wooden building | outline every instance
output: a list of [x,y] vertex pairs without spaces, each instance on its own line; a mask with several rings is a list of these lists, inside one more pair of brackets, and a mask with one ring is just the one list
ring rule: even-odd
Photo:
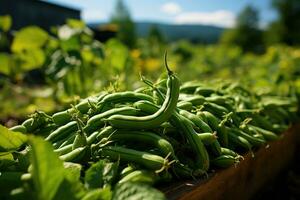
[[53,26],[63,24],[69,18],[80,19],[80,10],[46,2],[38,0],[0,0],[0,15],[10,15],[13,20],[13,24],[12,29],[17,30],[25,26],[32,25],[36,25],[48,30]]

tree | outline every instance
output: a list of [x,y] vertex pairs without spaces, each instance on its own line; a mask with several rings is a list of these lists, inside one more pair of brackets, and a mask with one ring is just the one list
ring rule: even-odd
[[136,40],[135,26],[134,23],[131,18],[130,13],[126,6],[123,2],[122,0],[118,0],[116,4],[115,10],[111,18],[111,23],[115,24],[118,26],[118,30],[117,37],[125,44],[129,47],[131,48],[135,46]]
[[273,0],[272,4],[273,6],[277,11],[279,15],[279,19],[271,23],[266,34],[266,39],[268,43],[279,43],[277,42],[285,43],[289,45],[299,45],[300,43],[300,1],[298,0]]
[[157,43],[162,44],[160,43],[165,43],[165,38],[163,34],[161,32],[157,26],[158,25],[152,25],[149,30],[148,35],[148,41],[151,43]]
[[221,42],[225,44],[236,45],[240,46],[243,50],[245,52],[249,51],[256,52],[261,52],[263,48],[262,43],[262,32],[259,28],[259,20],[258,11],[254,8],[250,6],[246,6],[240,13],[236,19],[236,24],[234,28],[229,30],[225,31],[221,38]]

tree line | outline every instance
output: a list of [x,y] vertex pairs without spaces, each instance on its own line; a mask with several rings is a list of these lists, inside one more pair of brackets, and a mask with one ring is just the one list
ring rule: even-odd
[[[279,43],[295,46],[300,44],[300,0],[272,0],[272,6],[276,11],[278,15],[277,19],[269,24],[265,27],[260,27],[260,21],[258,9],[250,5],[246,6],[238,15],[235,22],[235,26],[231,29],[225,30],[220,39],[220,43],[227,45],[239,45],[244,52],[249,52],[262,53],[267,46]],[[135,25],[131,17],[128,9],[122,0],[117,0],[115,10],[111,18],[111,23],[115,24],[118,28],[117,37],[126,45],[131,48],[135,47],[136,41]],[[148,38],[150,42],[165,42],[163,35],[160,32],[157,27],[154,26],[150,29]]]

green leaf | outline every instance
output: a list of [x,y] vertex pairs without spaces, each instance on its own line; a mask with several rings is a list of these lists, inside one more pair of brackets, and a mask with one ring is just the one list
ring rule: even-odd
[[0,154],[0,170],[6,169],[8,167],[16,163],[15,162],[15,161],[12,154],[10,153],[6,153],[4,154]]
[[78,52],[81,48],[80,40],[79,39],[78,35],[73,35],[75,36],[72,36],[67,39],[61,40],[60,42],[61,48],[65,51],[78,50]]
[[65,171],[65,177],[63,181],[58,189],[56,194],[54,198],[52,199],[57,200],[67,199],[70,200],[81,200],[86,193],[86,192],[83,185],[77,178],[78,177],[74,177],[73,173],[66,170]]
[[10,69],[12,66],[11,67],[12,61],[12,60],[9,54],[4,53],[0,53],[0,73],[2,73],[6,75],[9,75],[10,73]]
[[105,52],[107,57],[106,61],[110,62],[109,64],[114,68],[118,70],[122,70],[125,68],[127,59],[128,59],[129,53],[127,48],[119,41],[115,39],[110,39],[106,44],[105,48]]
[[74,180],[78,180],[80,179],[81,169],[82,171],[82,166],[80,164],[69,162],[64,162],[64,167],[68,172],[68,173],[72,174]]
[[27,141],[27,136],[21,133],[11,131],[5,127],[1,125],[0,126],[0,152],[9,152],[17,150],[20,147]]
[[35,49],[42,47],[45,44],[49,37],[48,33],[42,29],[38,27],[34,26],[30,26],[20,30],[16,35],[14,39],[11,47],[13,52],[21,52],[26,49],[28,50]]
[[107,188],[99,189],[95,189],[90,191],[84,196],[82,200],[111,200],[112,196],[112,191],[111,193],[110,187],[105,187]]
[[31,153],[30,155],[32,167],[32,173],[34,185],[37,193],[38,199],[49,200],[53,199],[60,185],[64,179],[65,175],[65,170],[63,166],[63,162],[59,159],[57,154],[53,152],[53,148],[51,144],[38,137],[30,137],[29,141],[32,147]]
[[20,65],[22,70],[27,71],[37,68],[38,68],[42,67],[45,61],[45,55],[42,49],[38,49],[32,49],[27,51],[27,50],[20,53],[18,55],[21,61],[21,65]]
[[105,160],[101,160],[91,166],[86,172],[85,179],[85,184],[87,188],[97,188],[109,185],[113,182],[117,175],[117,172],[119,164],[118,162],[114,163],[110,162],[108,162]]
[[64,166],[62,161],[59,158],[57,154],[53,152],[53,148],[51,144],[45,141],[41,138],[32,136],[30,139],[30,143],[32,147],[30,154],[31,161],[32,167],[32,175],[34,184],[34,188],[37,195],[38,199],[45,200],[50,200],[55,199],[59,200],[63,199],[74,200],[80,200],[85,194],[84,186],[79,180],[78,172],[79,172],[82,166],[74,166],[77,164],[72,164],[68,163]]
[[12,20],[10,16],[8,15],[3,15],[5,16],[0,16],[0,29],[4,31],[5,32],[7,32],[10,28],[12,24]]
[[117,185],[113,193],[112,200],[122,200],[126,199],[131,200],[166,200],[166,199],[163,193],[156,189],[148,185],[139,183],[127,182],[126,183],[120,184]]
[[83,29],[85,27],[85,23],[83,21],[75,19],[67,19],[67,25],[68,25],[73,28]]

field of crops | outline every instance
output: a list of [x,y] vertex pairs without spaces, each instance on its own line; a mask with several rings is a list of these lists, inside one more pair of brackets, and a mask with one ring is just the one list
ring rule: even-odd
[[153,44],[141,38],[136,49],[130,49],[116,39],[112,39],[103,44],[93,39],[93,33],[81,21],[69,20],[67,24],[55,29],[52,35],[37,27],[26,27],[17,32],[13,38],[5,43],[5,37],[1,37],[6,49],[10,49],[10,53],[6,52],[0,53],[1,93],[0,98],[3,103],[0,106],[1,111],[0,119],[22,119],[36,110],[43,110],[47,112],[53,112],[62,108],[61,106],[68,105],[81,98],[106,90],[110,92],[136,88],[141,86],[139,74],[147,75],[150,79],[155,80],[163,73],[164,65],[163,56],[166,49],[169,54],[169,64],[180,76],[182,81],[195,80],[200,80],[205,82],[222,80],[239,81],[243,84],[253,88],[258,92],[264,93],[273,91],[285,95],[289,92],[289,85],[294,86],[299,92],[300,84],[299,77],[300,50],[295,48],[283,46],[272,46],[267,49],[265,54],[260,55],[250,54],[244,54],[239,47],[231,47],[219,45],[204,46],[191,44],[185,41],[167,45],[161,43]]
[[201,46],[182,41],[169,44],[158,43],[154,46],[145,39],[140,39],[136,48],[130,49],[115,38],[102,43],[93,38],[93,32],[80,21],[70,20],[66,24],[58,27],[50,34],[40,28],[32,26],[21,29],[9,40],[7,31],[7,41],[0,41],[9,51],[0,52],[0,118],[1,122],[0,131],[0,199],[80,199],[89,200],[104,199],[165,199],[164,195],[159,189],[164,185],[181,180],[206,178],[208,174],[217,169],[227,168],[243,162],[243,155],[268,145],[269,141],[280,140],[282,133],[299,120],[300,68],[300,49],[281,45],[268,47],[264,54],[243,53],[239,47],[218,45]]

